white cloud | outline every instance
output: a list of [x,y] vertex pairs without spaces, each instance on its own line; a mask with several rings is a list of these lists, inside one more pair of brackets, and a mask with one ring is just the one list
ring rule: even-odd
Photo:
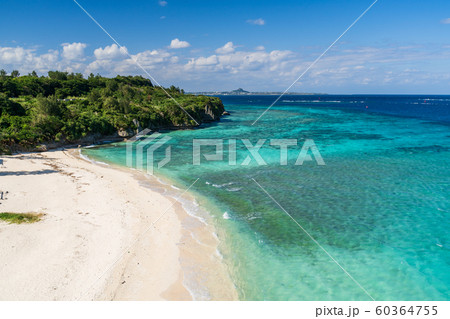
[[445,19],[441,20],[441,23],[444,24],[450,24],[450,18]]
[[158,4],[163,7],[167,5],[169,3],[167,1],[161,0],[157,2],[159,3]]
[[265,50],[265,47],[261,45],[259,46],[258,46],[254,49],[258,51]]
[[4,48],[0,48],[0,61],[4,64],[10,64],[21,63],[24,59],[28,57],[28,58],[32,55],[32,51],[30,50],[26,50],[20,47],[13,48],[11,47],[2,47]]
[[[175,82],[187,90],[231,89],[240,86],[250,90],[284,90],[317,58],[317,52],[310,48],[304,47],[301,54],[286,50],[276,50],[268,51],[262,46],[246,50],[240,49],[230,41],[222,47],[202,55],[197,51],[185,51],[179,56],[178,51],[165,48],[142,51],[129,56],[114,44],[87,52],[85,44],[67,44],[57,50],[39,51],[35,48],[17,47],[0,47],[0,67],[8,71],[16,69],[25,75],[35,69],[39,74],[45,74],[50,70],[56,70],[82,73],[86,76],[90,73],[99,73],[105,76],[146,74],[136,65],[135,60],[165,86]],[[378,88],[382,91],[392,92],[404,85],[405,92],[410,92],[427,87],[429,91],[438,90],[443,93],[450,83],[450,75],[446,71],[450,66],[450,51],[442,49],[442,45],[438,46],[396,46],[374,47],[353,47],[344,45],[341,49],[326,56],[310,70],[292,90],[297,91],[343,92],[363,87],[369,91]]]
[[233,47],[233,50],[228,50],[228,53],[220,52],[220,55],[213,55],[205,57],[192,58],[185,67],[188,70],[197,69],[205,71],[222,72],[233,74],[242,73],[251,76],[262,76],[262,73],[282,71],[282,69],[286,68],[286,63],[292,59],[293,55],[292,51],[278,51],[276,50],[271,52],[259,51],[235,51]]
[[176,38],[172,40],[170,45],[169,48],[174,49],[186,48],[190,46],[190,44],[186,41],[181,41],[177,38]]
[[168,66],[177,62],[177,58],[165,50],[145,50],[147,51],[140,52],[134,55],[128,56],[122,55],[122,58],[119,57],[115,59],[96,59],[87,66],[85,73],[98,73],[107,75],[110,74],[131,74],[142,73],[142,70],[139,65],[148,71],[157,68],[161,70]]
[[204,66],[208,66],[217,65],[219,62],[219,60],[216,55],[211,55],[213,56],[205,57],[200,57],[196,59],[195,58],[191,59],[188,63],[188,65],[195,66],[200,66],[200,67]]
[[233,42],[227,42],[224,46],[219,48],[215,50],[216,53],[221,54],[225,54],[229,53],[234,52],[235,49],[235,45],[234,47]]
[[265,25],[265,20],[261,18],[257,18],[259,19],[253,19],[255,20],[250,19],[246,21],[247,23],[255,25],[261,25],[259,26]]
[[155,64],[160,63],[167,62],[172,55],[172,54],[164,50],[160,49],[156,50],[150,50],[144,51],[132,56],[135,60],[144,66],[147,65]]
[[[33,65],[32,69],[37,71],[46,70],[44,71],[51,70],[57,68],[61,65],[59,61],[59,52],[56,50],[49,50],[48,53],[33,57],[33,61],[34,67]],[[30,71],[31,69],[31,64],[30,66]]]
[[110,45],[112,46],[107,46],[104,48],[97,48],[94,52],[95,57],[99,60],[103,60],[107,59],[110,60],[120,58],[125,56],[129,53],[128,52],[126,47],[123,47],[119,48],[119,46],[115,44]]
[[49,69],[61,66],[59,59],[59,52],[55,50],[50,50],[46,53],[39,55],[35,53],[35,50],[31,49],[27,49],[20,47],[0,47],[0,62],[1,68],[12,70],[13,69],[17,69],[23,74],[30,72],[34,70],[42,72],[42,71],[47,72]]
[[75,60],[82,59],[84,56],[84,49],[88,46],[84,43],[77,43],[75,42],[71,44],[62,44],[63,48],[62,56],[66,59],[69,60]]

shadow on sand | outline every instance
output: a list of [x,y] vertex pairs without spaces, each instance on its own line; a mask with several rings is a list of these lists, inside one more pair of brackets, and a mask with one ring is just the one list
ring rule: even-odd
[[45,169],[47,170],[31,171],[0,171],[0,176],[14,176],[33,175],[39,175],[56,173],[58,172],[57,170]]

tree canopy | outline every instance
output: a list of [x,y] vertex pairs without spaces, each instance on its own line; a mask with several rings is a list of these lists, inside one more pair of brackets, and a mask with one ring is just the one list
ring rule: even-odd
[[[30,149],[41,143],[71,143],[90,136],[101,136],[113,135],[119,132],[133,132],[138,128],[137,123],[143,128],[182,127],[195,126],[195,122],[177,106],[177,103],[164,92],[163,88],[153,86],[150,80],[140,76],[118,76],[113,79],[91,74],[86,80],[82,74],[56,71],[50,71],[47,76],[39,76],[34,72],[21,77],[18,71],[14,71],[8,76],[4,70],[0,70],[0,153],[10,152],[15,150]],[[200,124],[205,118],[205,112],[213,113],[215,118],[219,118],[224,109],[220,99],[213,97],[189,95],[174,85],[165,90]]]

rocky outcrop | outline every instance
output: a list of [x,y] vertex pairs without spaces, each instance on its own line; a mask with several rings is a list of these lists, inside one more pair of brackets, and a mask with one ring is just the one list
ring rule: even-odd
[[202,120],[205,122],[209,122],[218,120],[219,117],[213,112],[211,106],[209,105],[205,105],[205,108],[204,113],[202,116]]
[[125,129],[121,129],[117,131],[117,135],[120,137],[126,138],[127,137],[133,136],[136,133],[130,128],[126,129],[125,131]]
[[224,110],[224,107],[221,101],[219,102],[210,101],[210,102],[206,104],[204,108],[204,112],[202,115],[202,122],[207,122],[218,121],[223,114]]
[[139,121],[137,119],[133,119],[133,123],[136,127],[136,133],[142,131],[142,128]]

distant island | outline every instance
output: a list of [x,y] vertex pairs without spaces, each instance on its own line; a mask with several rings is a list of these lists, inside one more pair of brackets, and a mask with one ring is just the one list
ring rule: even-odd
[[[201,123],[219,120],[225,110],[221,100],[215,97],[187,94],[175,86],[165,89],[153,85],[150,80],[139,76],[118,76],[113,79],[91,74],[86,80],[82,74],[53,71],[48,72],[48,76],[38,76],[35,71],[22,77],[17,70],[8,75],[4,70],[0,70],[0,154],[22,151],[37,151],[72,144],[88,144],[107,138],[123,139],[135,135],[137,131],[145,128],[154,129],[177,129],[194,127]],[[195,120],[194,122],[166,93],[167,91]]]
[[[282,92],[250,92],[245,90],[241,88],[238,88],[238,89],[230,91],[218,91],[196,92],[190,92],[190,94],[199,95],[215,96],[220,95],[280,95],[284,93]],[[291,92],[287,92],[283,94],[286,95],[326,95],[323,93],[309,93]]]

